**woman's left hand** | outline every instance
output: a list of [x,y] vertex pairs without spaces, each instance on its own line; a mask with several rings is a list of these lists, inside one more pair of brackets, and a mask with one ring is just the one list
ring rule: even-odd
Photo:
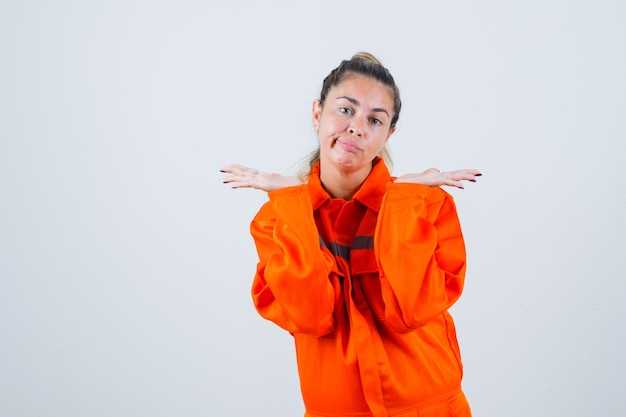
[[230,184],[232,188],[252,188],[262,190],[268,192],[292,186],[297,186],[304,183],[296,177],[286,176],[274,173],[271,174],[259,171],[255,169],[240,165],[232,164],[221,168],[221,172],[228,174],[224,179],[223,183]]
[[472,169],[464,169],[447,172],[442,172],[435,168],[430,168],[421,173],[413,174],[406,174],[397,178],[394,182],[399,183],[414,183],[421,184],[433,187],[438,186],[450,186],[464,189],[462,181],[466,181],[475,182],[477,177],[482,175],[478,170]]

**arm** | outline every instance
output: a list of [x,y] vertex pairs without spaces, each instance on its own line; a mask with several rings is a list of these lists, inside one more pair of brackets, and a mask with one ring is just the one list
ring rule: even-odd
[[452,197],[439,188],[432,188],[419,184],[390,183],[387,187],[387,191],[382,203],[375,234],[375,249],[379,267],[386,319],[399,331],[408,331],[424,325],[436,316],[447,310],[459,297],[463,288],[465,272],[465,248],[460,226]]
[[314,221],[312,207],[306,187],[298,178],[262,172],[255,169],[235,164],[224,166],[221,170],[226,175],[224,182],[234,188],[251,188],[266,191],[270,199],[262,208],[251,223],[251,233],[254,239],[259,257],[259,261],[252,288],[252,295],[255,306],[260,315],[292,333],[308,333],[320,336],[327,334],[334,330],[334,321],[333,314],[335,298],[335,291],[329,278],[330,272],[335,266],[334,258],[324,254],[320,248],[318,231]]
[[329,276],[335,265],[333,258],[324,254],[320,248],[318,231],[313,218],[313,212],[306,186],[300,186],[284,188],[269,193],[270,201],[264,205],[251,224],[251,233],[254,239],[259,257],[259,261],[252,289],[253,301],[260,315],[292,333],[308,333],[320,336],[327,334],[334,330],[334,321],[333,314],[335,295]]

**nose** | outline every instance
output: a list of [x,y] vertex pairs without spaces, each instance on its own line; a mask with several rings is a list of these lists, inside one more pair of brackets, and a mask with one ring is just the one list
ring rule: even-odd
[[359,136],[359,137],[363,135],[363,121],[359,118],[354,118],[351,122],[349,128],[349,133],[353,135]]

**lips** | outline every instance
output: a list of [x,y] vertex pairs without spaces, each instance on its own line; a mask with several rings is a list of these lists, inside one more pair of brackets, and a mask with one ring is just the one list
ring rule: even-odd
[[360,147],[353,142],[344,140],[337,139],[336,143],[341,147],[347,151],[351,152],[363,150]]

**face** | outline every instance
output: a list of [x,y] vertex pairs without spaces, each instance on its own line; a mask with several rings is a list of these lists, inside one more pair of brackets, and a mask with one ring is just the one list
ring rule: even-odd
[[388,87],[374,79],[360,75],[350,75],[330,90],[323,106],[317,99],[313,104],[313,118],[314,128],[319,132],[320,152],[320,159],[322,167],[330,164],[346,172],[359,171],[370,172],[372,160],[376,157],[395,130],[390,126],[393,115],[393,101],[392,94]]

